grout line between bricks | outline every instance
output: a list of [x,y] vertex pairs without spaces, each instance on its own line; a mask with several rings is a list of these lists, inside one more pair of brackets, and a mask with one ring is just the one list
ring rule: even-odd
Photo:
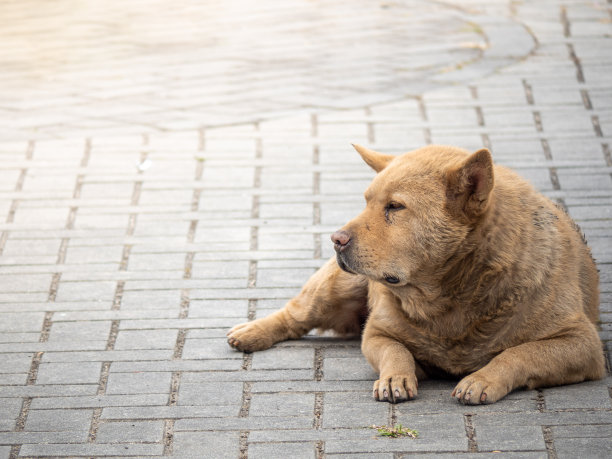
[[544,441],[546,448],[548,459],[557,459],[558,455],[557,455],[554,443],[554,438],[552,430],[550,426],[542,425],[542,433]]
[[315,442],[315,455],[316,459],[321,459],[325,458],[325,442],[321,440]]
[[[484,113],[481,106],[478,103],[479,96],[477,87],[473,86],[469,86],[470,93],[475,103],[474,107],[476,114],[478,126],[485,127],[485,122]],[[480,134],[482,142],[484,148],[491,149],[491,143],[489,135],[484,132]]]
[[567,46],[569,56],[573,63],[576,69],[576,77],[579,83],[585,83],[584,73],[582,67],[581,63],[575,52],[573,44],[567,42],[566,46]]
[[88,433],[87,442],[90,443],[95,443],[97,436],[98,431],[102,412],[102,408],[94,408],[92,418]]
[[[20,202],[19,197],[12,200],[5,222],[8,223],[13,223],[15,214]],[[14,189],[15,194],[18,194],[22,191],[24,182],[27,174],[27,168],[22,168]],[[35,141],[29,140],[25,153],[25,158],[27,162],[31,161],[33,158],[33,154],[35,146]],[[9,231],[5,229],[0,236],[0,255],[2,255],[8,237]]]
[[396,425],[397,421],[397,405],[393,403],[389,403],[388,408],[388,415],[387,413],[389,427],[393,427]]
[[105,349],[106,351],[110,351],[114,350],[115,343],[117,338],[119,326],[119,320],[113,320],[111,323],[111,327],[107,341],[106,347]]
[[163,442],[163,456],[168,456],[172,455],[173,451],[174,426],[174,419],[164,419]]
[[182,356],[188,329],[179,329],[177,334],[177,338],[174,349],[173,356],[173,360],[178,360],[182,358]]
[[473,425],[473,416],[475,415],[469,414],[464,414],[463,418],[464,420],[464,425],[468,442],[468,452],[478,452],[478,447],[476,435],[476,431]]
[[571,28],[570,23],[567,16],[567,9],[565,5],[560,6],[560,20],[563,27],[563,31],[564,37],[568,38],[569,37],[571,36]]
[[[313,174],[313,226],[317,226],[321,224],[321,205],[319,200],[320,198],[320,172],[314,169]],[[321,240],[322,238],[320,233],[314,230],[313,235],[314,252],[312,257],[319,260],[322,256],[322,244]],[[312,163],[315,169],[320,163],[320,151],[318,145],[314,145],[313,148]]]
[[418,105],[419,109],[419,113],[424,125],[423,130],[424,139],[426,145],[432,144],[432,139],[431,130],[428,123],[428,116],[426,106],[424,100],[422,96],[417,96],[416,98]]
[[[373,121],[369,120],[370,121],[366,121],[368,143],[370,144],[374,144],[375,142],[375,124]],[[366,119],[368,119],[371,117],[372,113],[371,107],[367,106],[364,110]]]
[[239,442],[239,459],[247,459],[248,457],[248,443],[249,431],[245,430],[241,430],[243,431],[240,431]]

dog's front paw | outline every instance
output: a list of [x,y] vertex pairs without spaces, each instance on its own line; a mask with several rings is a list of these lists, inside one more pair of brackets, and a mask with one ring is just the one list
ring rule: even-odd
[[228,340],[228,344],[232,347],[240,351],[247,352],[253,352],[268,349],[275,343],[275,339],[271,338],[264,328],[259,326],[257,321],[240,324],[235,326],[227,333]]
[[462,379],[457,385],[450,395],[465,404],[476,404],[493,403],[504,397],[511,389],[498,378],[491,378],[486,376],[479,372],[475,372]]
[[381,376],[380,379],[375,382],[373,388],[373,396],[378,401],[387,401],[391,403],[396,403],[413,399],[417,394],[418,381],[415,375],[400,374],[398,375],[389,375]]

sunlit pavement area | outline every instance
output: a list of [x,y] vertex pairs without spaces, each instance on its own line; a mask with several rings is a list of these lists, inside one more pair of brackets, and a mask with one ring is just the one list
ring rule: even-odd
[[[187,1],[4,0],[0,10],[0,458],[35,457],[353,458],[396,459],[416,454],[420,458],[585,458],[608,457],[612,448],[612,379],[534,391],[516,391],[492,406],[462,406],[450,398],[453,381],[422,381],[417,400],[397,405],[375,402],[370,394],[376,376],[360,353],[359,340],[313,335],[249,355],[229,349],[224,335],[232,325],[266,315],[282,306],[334,252],[328,236],[363,208],[362,194],[373,175],[351,148],[351,141],[391,154],[433,143],[451,144],[474,150],[489,146],[496,161],[514,168],[572,215],[587,236],[601,275],[601,336],[610,355],[612,332],[612,4],[606,0],[458,1],[274,0]],[[384,438],[368,426],[400,424],[419,431],[418,438]]]

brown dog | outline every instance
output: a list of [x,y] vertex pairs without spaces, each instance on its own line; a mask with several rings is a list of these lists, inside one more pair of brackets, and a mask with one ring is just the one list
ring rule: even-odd
[[265,349],[279,341],[299,337],[315,327],[345,333],[358,332],[367,315],[361,351],[380,376],[373,389],[375,399],[396,402],[414,398],[417,393],[417,380],[440,371],[455,376],[464,376],[451,394],[462,402],[472,404],[496,402],[515,388],[549,386],[602,378],[605,373],[604,357],[596,326],[599,300],[597,268],[577,227],[565,213],[510,170],[493,164],[489,150],[483,149],[472,154],[454,147],[430,146],[396,157],[354,146],[363,158],[378,174],[365,193],[366,209],[331,237],[338,255],[314,274],[297,297],[271,316],[236,326],[228,333],[230,346],[247,352]]

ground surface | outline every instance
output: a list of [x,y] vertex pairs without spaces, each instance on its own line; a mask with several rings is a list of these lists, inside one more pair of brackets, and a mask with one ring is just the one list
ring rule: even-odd
[[[0,458],[53,456],[88,457],[102,456],[399,458],[417,452],[424,457],[608,457],[612,444],[611,379],[537,391],[520,391],[491,406],[463,407],[449,398],[453,382],[424,381],[416,401],[393,406],[371,400],[370,389],[375,376],[359,352],[359,342],[317,337],[282,344],[266,352],[246,355],[230,350],[224,339],[227,328],[279,308],[332,253],[329,235],[363,207],[361,193],[373,175],[350,148],[352,141],[392,154],[432,143],[449,143],[472,149],[488,145],[498,163],[512,166],[569,211],[585,231],[601,272],[601,334],[610,351],[612,335],[612,5],[604,0],[338,1],[79,1],[8,0],[0,3],[0,420]],[[399,423],[420,431],[418,439],[381,439],[368,425]]]

